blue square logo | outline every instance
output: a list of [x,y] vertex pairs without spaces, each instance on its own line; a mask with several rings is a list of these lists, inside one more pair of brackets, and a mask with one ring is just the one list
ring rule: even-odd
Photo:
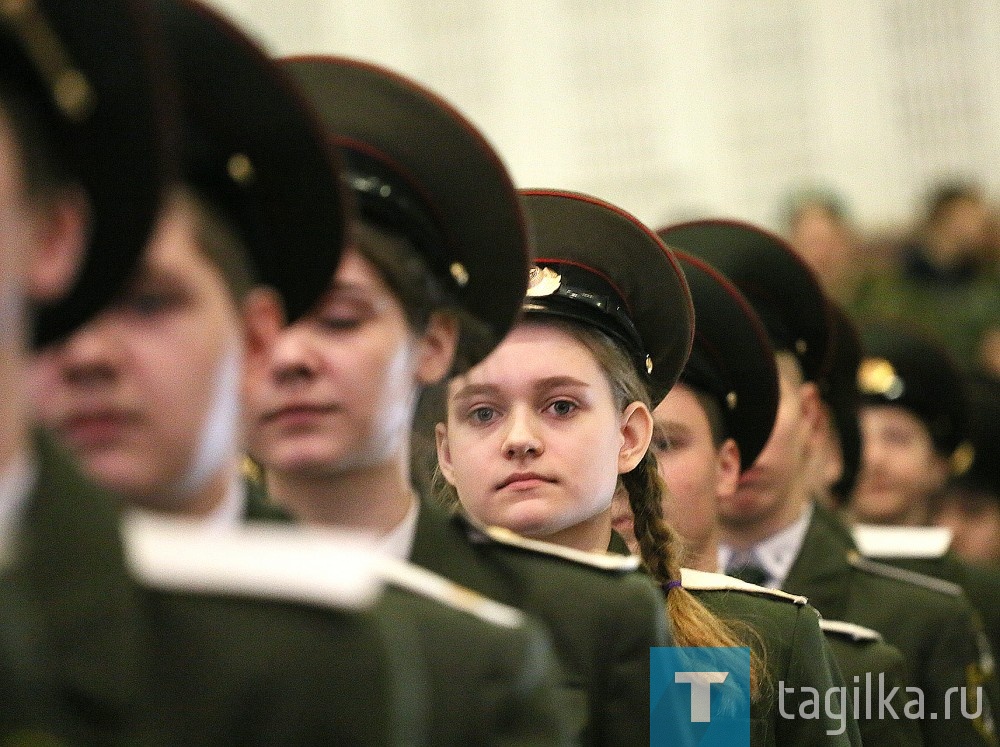
[[750,656],[748,647],[722,648],[698,647],[656,647],[650,649],[650,747],[681,744],[702,747],[750,747]]

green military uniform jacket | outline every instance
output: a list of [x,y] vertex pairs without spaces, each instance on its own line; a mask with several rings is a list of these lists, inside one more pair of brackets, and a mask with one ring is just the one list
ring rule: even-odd
[[[432,745],[548,745],[575,743],[579,736],[578,718],[564,714],[564,703],[557,697],[562,685],[561,667],[554,659],[549,634],[539,621],[512,608],[499,611],[518,615],[517,623],[498,622],[495,616],[477,611],[495,603],[464,587],[440,588],[440,578],[423,583],[389,574],[385,594],[376,607],[389,619],[408,621],[414,627],[412,645],[421,652],[425,682],[427,744]],[[293,522],[293,518],[270,501],[263,483],[251,476],[245,482],[246,507],[244,513],[245,521]]]
[[[959,706],[959,698],[952,693],[950,719],[944,719],[948,688],[965,688],[978,682],[981,665],[973,612],[960,592],[932,579],[922,582],[901,579],[886,566],[862,559],[854,548],[848,531],[829,510],[816,505],[802,547],[784,583],[785,590],[806,596],[825,618],[849,621],[874,629],[901,652],[906,663],[905,680],[922,691],[925,717],[920,722],[922,736],[926,745],[980,745],[993,743],[992,718],[985,703],[981,717],[974,720],[963,718]],[[970,697],[968,704],[970,712],[975,712],[975,704]],[[908,693],[907,702],[916,699],[916,694]]]
[[496,539],[459,515],[451,516],[436,506],[424,504],[420,510],[410,561],[494,599],[533,613],[549,628],[563,675],[564,708],[577,721],[584,745],[641,745],[649,743],[649,648],[669,644],[663,595],[643,574],[623,570],[627,566],[609,557],[609,569],[592,568],[582,563]]
[[[822,708],[817,718],[800,718],[800,705],[811,697],[802,687],[815,688],[823,698],[826,692],[842,684],[835,665],[831,665],[819,625],[819,616],[803,597],[796,597],[749,584],[721,575],[682,569],[682,585],[714,614],[727,623],[757,652],[765,668],[758,697],[751,705],[751,745],[795,745],[806,744],[857,745],[862,743],[856,724],[848,711],[841,720],[832,719]],[[794,717],[786,718],[781,711]]]
[[821,620],[820,625],[829,648],[841,672],[848,691],[848,704],[858,723],[863,744],[905,747],[914,747],[924,744],[917,721],[906,719],[881,719],[878,713],[878,686],[880,674],[886,693],[898,688],[891,701],[897,713],[901,713],[905,703],[905,663],[899,650],[886,643],[879,632],[853,624],[839,621]]
[[[877,542],[866,542],[866,533],[854,534],[854,538],[861,553],[874,560],[950,582],[960,587],[979,616],[983,631],[988,639],[989,659],[993,658],[1000,649],[1000,570],[981,567],[966,563],[946,547],[950,542],[950,533],[939,527],[876,527],[880,537]],[[934,541],[925,543],[923,548],[917,546],[913,541],[912,531],[922,532],[926,531],[936,535],[943,534],[944,542],[940,544]],[[902,529],[903,535],[898,537],[895,529]],[[993,703],[1000,703],[1000,699],[995,699]],[[992,679],[996,685],[996,675]],[[1000,698],[1000,692],[995,697]]]
[[0,728],[9,741],[27,743],[41,734],[52,735],[54,743],[151,745],[418,744],[424,735],[424,706],[418,653],[376,613],[274,600],[155,589],[138,583],[127,568],[117,507],[107,495],[90,486],[58,451],[43,439],[37,446],[37,477],[4,574],[4,592],[15,599],[21,629],[31,635],[2,642],[6,655],[0,653],[0,692],[23,692],[20,662],[28,661],[37,677],[27,683],[30,692],[43,695],[16,712],[1,707]]

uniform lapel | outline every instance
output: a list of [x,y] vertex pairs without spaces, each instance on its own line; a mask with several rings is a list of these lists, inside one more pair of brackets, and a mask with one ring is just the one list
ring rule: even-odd
[[837,529],[837,520],[825,509],[817,504],[814,510],[799,553],[783,585],[783,590],[808,597],[810,603],[820,611],[823,616],[832,619],[843,619],[850,595],[850,584],[851,568],[847,560],[847,554],[851,549],[848,536]]
[[[48,442],[41,438],[38,445],[38,479],[29,503],[14,576],[44,632],[42,644],[59,692],[93,723],[114,730],[136,719],[144,692],[143,634],[139,593],[126,571],[120,539],[117,510],[109,498],[90,486]],[[130,725],[125,733],[137,733]]]

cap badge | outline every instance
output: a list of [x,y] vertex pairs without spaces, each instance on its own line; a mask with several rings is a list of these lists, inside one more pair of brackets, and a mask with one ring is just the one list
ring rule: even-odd
[[562,280],[560,274],[548,267],[543,268],[536,266],[532,266],[529,271],[528,282],[528,286],[526,294],[529,297],[542,297],[551,295],[560,287]]
[[646,370],[648,375],[652,375],[654,366],[651,356],[647,354],[645,360],[645,364]]
[[957,446],[951,455],[950,460],[950,465],[953,476],[960,476],[969,470],[975,460],[975,447],[968,441],[964,441]]
[[738,396],[736,391],[729,391],[726,396],[726,403],[729,410],[735,410],[737,406],[738,400]]
[[857,374],[857,384],[861,393],[870,395],[881,396],[891,400],[897,400],[902,396],[905,390],[905,383],[898,375],[890,362],[883,358],[867,358],[860,364]]
[[255,178],[255,169],[251,160],[245,153],[235,153],[227,160],[227,171],[233,182],[242,186],[246,186],[253,182]]
[[25,51],[49,87],[54,102],[64,117],[77,124],[84,122],[92,111],[96,103],[94,93],[87,79],[80,70],[74,67],[69,55],[58,36],[50,26],[34,0],[3,0],[0,4],[0,12],[24,46]]
[[451,264],[449,268],[449,271],[458,288],[463,288],[468,284],[470,277],[468,271],[462,263],[456,261]]

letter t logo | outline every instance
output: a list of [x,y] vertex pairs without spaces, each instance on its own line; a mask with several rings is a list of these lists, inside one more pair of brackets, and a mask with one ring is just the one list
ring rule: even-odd
[[724,683],[730,672],[676,671],[675,676],[675,683],[689,683],[691,687],[691,723],[711,722],[710,711],[711,700],[710,689],[711,684]]

